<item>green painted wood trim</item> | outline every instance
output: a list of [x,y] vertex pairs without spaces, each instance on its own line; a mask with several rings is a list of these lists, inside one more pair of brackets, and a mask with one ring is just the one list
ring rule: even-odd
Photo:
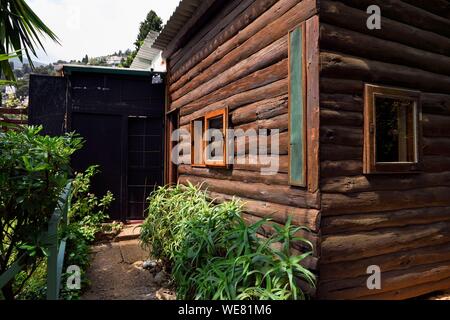
[[297,186],[306,186],[305,157],[305,114],[304,91],[303,48],[304,37],[303,28],[300,26],[290,32],[289,37],[289,115],[290,143],[289,154],[290,158],[289,167],[289,176],[290,184]]
[[26,262],[28,255],[25,253],[11,265],[9,269],[0,276],[0,289],[1,289],[9,282],[26,266]]
[[117,68],[107,67],[93,66],[71,65],[63,65],[63,70],[65,74],[70,75],[73,73],[90,73],[109,74],[118,75],[139,76],[150,77],[156,74],[163,75],[165,73],[157,72],[153,72],[145,70],[132,69],[124,68]]

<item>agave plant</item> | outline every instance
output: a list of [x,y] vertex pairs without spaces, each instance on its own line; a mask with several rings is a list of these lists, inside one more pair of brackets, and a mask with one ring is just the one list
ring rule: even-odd
[[[40,48],[46,52],[40,39],[43,36],[47,36],[54,41],[59,43],[57,37],[33,11],[24,0],[0,0],[0,54],[4,55],[15,52],[20,60],[23,61],[23,52],[26,55],[32,68],[34,67],[31,58],[31,54],[37,57],[36,49]],[[0,69],[7,80],[15,80],[13,71],[8,61],[8,59],[0,59]]]

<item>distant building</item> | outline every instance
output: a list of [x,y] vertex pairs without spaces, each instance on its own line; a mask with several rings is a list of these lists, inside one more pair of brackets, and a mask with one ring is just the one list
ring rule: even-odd
[[136,69],[150,70],[152,69],[157,72],[166,72],[166,67],[165,61],[161,55],[162,51],[157,49],[152,48],[155,41],[159,34],[158,32],[154,31],[150,31],[148,35],[140,49],[131,65],[131,68]]
[[106,61],[107,65],[112,66],[119,66],[117,65],[121,64],[123,57],[115,55],[107,57]]

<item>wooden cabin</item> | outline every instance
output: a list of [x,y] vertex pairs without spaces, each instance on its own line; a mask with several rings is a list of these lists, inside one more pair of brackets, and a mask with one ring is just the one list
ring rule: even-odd
[[[445,0],[196,0],[182,0],[153,46],[162,50],[168,69],[166,113],[166,180],[172,182],[203,184],[217,201],[239,197],[245,202],[246,218],[250,221],[268,216],[282,225],[290,215],[295,224],[306,226],[311,230],[305,234],[314,244],[314,257],[306,263],[318,273],[318,285],[314,297],[321,299],[404,299],[450,288],[450,2]],[[279,129],[279,169],[272,175],[261,175],[262,163],[241,163],[211,162],[199,155],[202,146],[192,146],[184,164],[173,165],[170,150],[178,143],[170,140],[173,130],[180,128],[192,133],[193,123],[198,120],[206,128],[215,124],[220,127],[238,129]],[[367,285],[372,265],[381,269],[381,289],[369,289]],[[381,29],[367,27],[372,14],[367,8],[376,4],[381,10]]]

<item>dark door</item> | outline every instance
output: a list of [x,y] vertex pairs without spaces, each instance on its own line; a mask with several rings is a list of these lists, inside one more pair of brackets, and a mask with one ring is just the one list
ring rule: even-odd
[[108,213],[111,219],[119,220],[123,220],[121,207],[122,199],[122,186],[124,178],[122,148],[123,143],[122,141],[123,125],[122,116],[118,115],[113,115],[82,113],[73,113],[72,118],[72,128],[85,139],[85,144],[83,148],[75,153],[72,160],[72,165],[76,171],[82,171],[92,165],[99,165],[100,174],[96,175],[92,182],[92,192],[101,198],[109,189],[114,195],[115,200],[112,204]]
[[163,133],[164,127],[162,117],[128,117],[128,163],[127,196],[128,200],[127,207],[127,220],[142,219],[147,206],[147,199],[151,192],[158,186],[163,185]]

